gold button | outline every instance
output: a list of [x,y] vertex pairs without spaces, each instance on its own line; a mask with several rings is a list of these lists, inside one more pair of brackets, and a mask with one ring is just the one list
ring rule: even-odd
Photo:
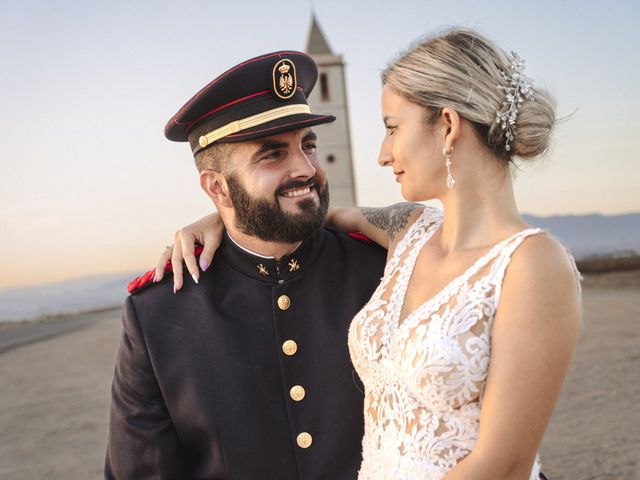
[[290,306],[290,298],[286,295],[282,295],[278,298],[277,302],[278,306],[282,311],[287,310]]
[[305,396],[305,391],[303,387],[299,385],[294,385],[290,390],[290,397],[295,401],[301,401]]
[[208,141],[206,137],[204,136],[200,136],[199,139],[199,145],[204,148],[205,147],[208,145]]
[[305,432],[301,432],[297,437],[297,443],[299,447],[305,449],[311,446],[311,445],[313,441],[312,437],[309,433]]
[[290,356],[294,355],[297,351],[297,345],[295,341],[291,340],[288,340],[283,343],[282,348],[283,352],[287,355]]

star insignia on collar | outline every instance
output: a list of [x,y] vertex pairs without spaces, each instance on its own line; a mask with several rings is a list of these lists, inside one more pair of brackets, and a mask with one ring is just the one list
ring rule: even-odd
[[295,259],[292,259],[289,263],[288,265],[290,269],[290,270],[288,271],[293,272],[299,269],[301,267]]
[[268,270],[267,269],[263,264],[259,264],[257,267],[261,275],[268,276],[269,274]]

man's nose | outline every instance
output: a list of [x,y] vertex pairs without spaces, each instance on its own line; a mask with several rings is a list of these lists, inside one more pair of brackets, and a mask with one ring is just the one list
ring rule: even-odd
[[291,169],[289,175],[292,178],[310,178],[315,176],[317,170],[314,161],[314,157],[307,155],[303,150],[299,150],[292,154],[292,159]]

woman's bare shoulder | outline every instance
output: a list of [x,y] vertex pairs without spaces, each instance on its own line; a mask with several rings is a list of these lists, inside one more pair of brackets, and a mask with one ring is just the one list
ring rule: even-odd
[[517,272],[530,279],[535,278],[539,276],[543,277],[551,275],[555,276],[559,276],[558,280],[564,279],[567,281],[574,282],[577,274],[573,258],[567,247],[558,239],[551,234],[544,231],[540,233],[528,236],[514,253],[511,260],[510,270],[513,274]]
[[573,312],[570,317],[575,318],[575,313],[580,318],[580,275],[576,268],[573,258],[565,245],[551,234],[546,232],[528,236],[513,254],[504,279],[502,304],[511,304],[517,308],[522,308],[540,316],[555,317],[555,313],[563,312],[562,316],[566,317],[568,313]]

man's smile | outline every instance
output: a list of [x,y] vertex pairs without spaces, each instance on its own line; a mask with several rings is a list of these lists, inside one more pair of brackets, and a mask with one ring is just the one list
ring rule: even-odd
[[285,197],[288,198],[294,198],[302,196],[309,194],[312,190],[312,186],[306,186],[300,188],[287,190],[281,193],[280,195]]

